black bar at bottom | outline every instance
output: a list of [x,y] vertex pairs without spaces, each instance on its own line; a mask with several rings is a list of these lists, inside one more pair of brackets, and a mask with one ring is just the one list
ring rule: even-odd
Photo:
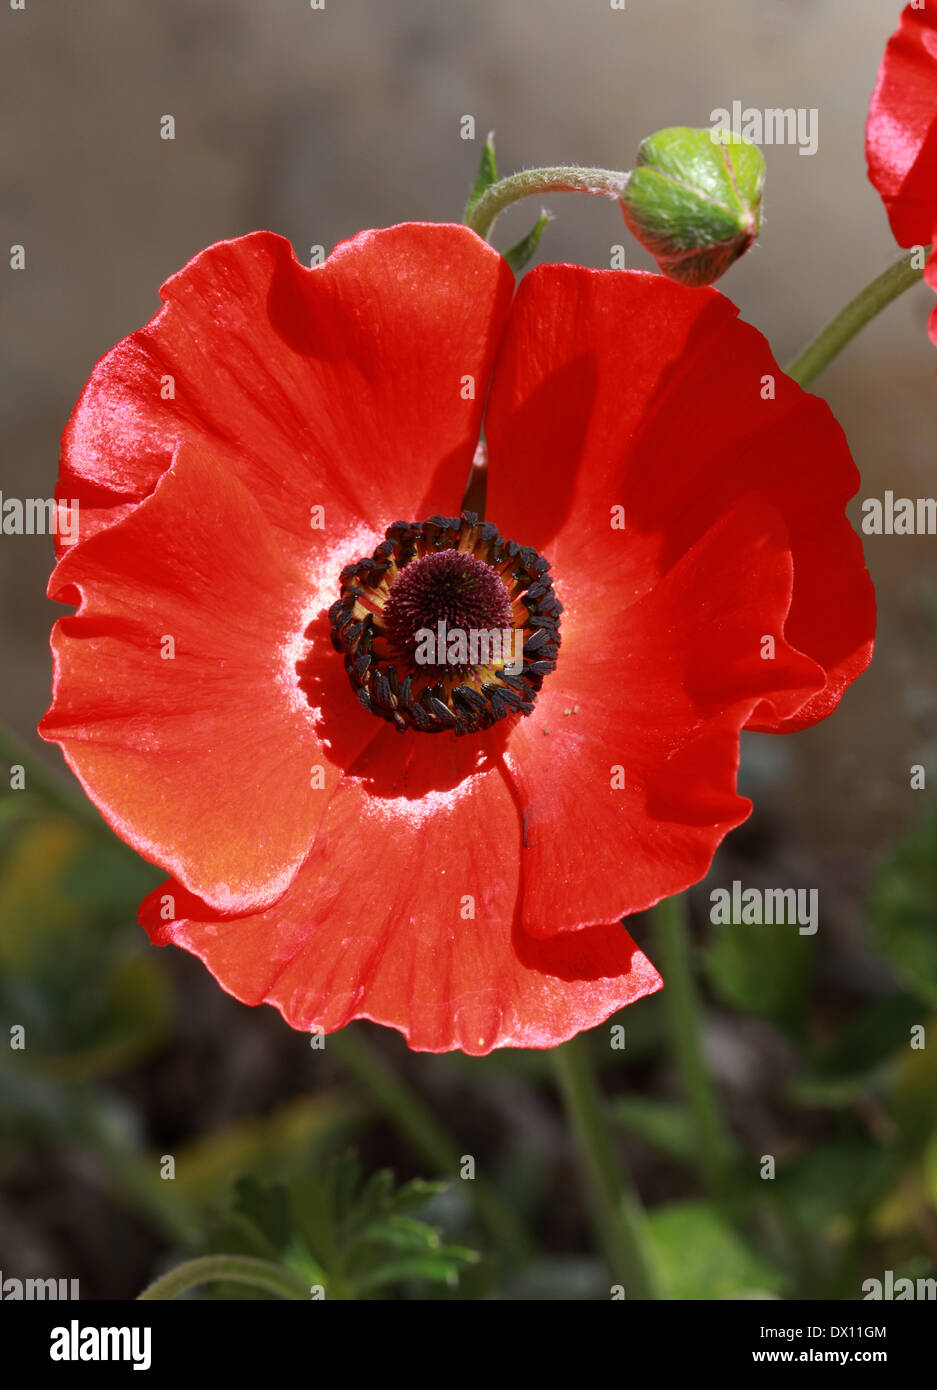
[[567,1312],[550,1311],[547,1329],[532,1305],[434,1301],[432,1314],[408,1302],[227,1302],[186,1300],[171,1303],[65,1302],[3,1302],[0,1306],[0,1335],[4,1362],[20,1374],[47,1369],[65,1380],[89,1371],[97,1376],[136,1372],[161,1376],[181,1371],[246,1380],[255,1373],[270,1383],[301,1370],[313,1380],[329,1366],[332,1378],[343,1363],[359,1383],[371,1362],[383,1380],[390,1366],[411,1367],[423,1378],[463,1380],[476,1357],[480,1375],[508,1374],[490,1334],[504,1330],[512,1361],[523,1363],[526,1380],[540,1363],[554,1377],[560,1372],[557,1357],[581,1362],[580,1375],[608,1348],[613,1361],[601,1363],[625,1376],[642,1364],[655,1369],[717,1374],[726,1369],[756,1371],[763,1366],[873,1366],[892,1372],[925,1365],[934,1340],[936,1304],[929,1302],[812,1303],[763,1301],[663,1303],[618,1302],[566,1304]]

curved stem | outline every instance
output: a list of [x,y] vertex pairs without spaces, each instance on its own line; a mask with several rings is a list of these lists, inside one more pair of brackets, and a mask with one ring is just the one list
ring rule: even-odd
[[156,1279],[138,1295],[138,1300],[170,1300],[189,1289],[205,1283],[226,1281],[244,1284],[278,1294],[281,1298],[296,1301],[309,1298],[309,1290],[299,1279],[277,1264],[253,1257],[232,1255],[213,1255],[198,1258],[185,1262]]
[[624,1175],[624,1170],[613,1149],[605,1119],[601,1097],[588,1054],[586,1037],[578,1036],[556,1049],[553,1054],[559,1085],[570,1120],[577,1136],[582,1164],[587,1178],[589,1201],[597,1234],[604,1248],[613,1282],[623,1285],[628,1297],[640,1299],[658,1298],[642,1205],[638,1195]]
[[918,247],[904,253],[900,258],[855,296],[785,368],[786,374],[802,386],[806,386],[815,379],[865,325],[903,292],[921,280],[924,271],[913,264],[914,260],[921,257],[922,248]]
[[629,178],[628,172],[573,166],[556,167],[522,171],[506,177],[491,185],[478,199],[466,217],[466,223],[480,236],[488,240],[496,218],[511,204],[525,197],[558,192],[583,192],[611,198],[619,198]]
[[699,998],[691,970],[685,897],[676,896],[661,901],[652,911],[656,929],[660,970],[665,983],[662,997],[687,1101],[690,1107],[699,1144],[700,1162],[711,1190],[720,1197],[730,1190],[734,1145],[724,1125],[703,1053]]

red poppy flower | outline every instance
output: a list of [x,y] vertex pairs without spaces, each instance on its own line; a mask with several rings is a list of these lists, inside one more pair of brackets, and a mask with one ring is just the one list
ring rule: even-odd
[[[827,715],[871,656],[874,602],[859,543],[842,511],[858,480],[841,432],[825,405],[782,376],[764,340],[716,290],[692,290],[654,275],[543,265],[514,287],[506,262],[465,227],[413,224],[355,236],[315,269],[302,268],[283,239],[263,232],[208,248],[164,286],[162,311],[98,363],[65,432],[59,495],[80,500],[81,541],[62,552],[49,593],[80,608],[56,624],[54,701],[43,725],[115,831],[174,876],[142,905],[151,938],[193,951],[237,999],[275,1004],[295,1028],[333,1030],[360,1016],[399,1028],[417,1050],[554,1045],[661,984],[620,921],[705,875],[717,844],[751,809],[735,788],[740,729],[797,730]],[[525,644],[520,672],[500,663],[417,664],[413,634],[440,616],[506,622]],[[487,525],[457,515],[484,414],[489,459]]]
[[[894,236],[901,247],[932,246],[937,235],[937,0],[923,0],[923,5],[908,4],[902,12],[899,27],[888,41],[871,100],[866,130],[866,148],[869,178],[884,201]],[[932,254],[925,269],[925,280],[937,290],[937,258]],[[933,312],[928,329],[937,342],[937,310]]]

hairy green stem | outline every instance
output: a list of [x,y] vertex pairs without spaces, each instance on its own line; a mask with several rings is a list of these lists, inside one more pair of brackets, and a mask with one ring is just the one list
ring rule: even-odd
[[605,1117],[602,1099],[589,1057],[587,1036],[578,1036],[553,1051],[553,1057],[560,1089],[569,1118],[577,1138],[593,1223],[605,1253],[613,1283],[622,1285],[628,1298],[651,1299],[658,1297],[643,1210],[637,1193],[626,1178],[623,1165],[614,1151]]
[[222,1281],[244,1284],[278,1294],[281,1298],[294,1301],[304,1300],[310,1297],[310,1291],[298,1278],[282,1267],[272,1262],[254,1257],[222,1254],[201,1257],[185,1262],[157,1278],[138,1295],[138,1301],[168,1301],[191,1288],[208,1283]]
[[923,267],[914,263],[923,260],[922,247],[905,253],[850,301],[785,368],[785,373],[803,387],[809,385],[860,331],[866,324],[906,290],[922,279]]
[[691,970],[686,898],[678,895],[661,901],[653,910],[660,968],[665,984],[662,997],[668,1020],[670,1033],[687,1101],[690,1107],[699,1146],[700,1163],[710,1188],[719,1197],[730,1192],[734,1145],[724,1125],[703,1052],[699,997]]
[[561,166],[522,171],[504,178],[489,186],[467,214],[466,223],[481,237],[489,239],[496,218],[511,204],[523,198],[558,192],[585,193],[612,198],[619,198],[628,180],[628,172],[573,166]]

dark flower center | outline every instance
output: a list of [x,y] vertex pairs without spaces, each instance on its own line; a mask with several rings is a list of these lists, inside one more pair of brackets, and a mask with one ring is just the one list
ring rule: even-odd
[[502,538],[494,526],[467,512],[458,518],[432,517],[423,522],[395,522],[374,554],[345,567],[341,574],[341,596],[329,611],[334,646],[344,654],[346,670],[362,706],[404,731],[439,732],[449,729],[459,734],[483,730],[510,714],[531,714],[545,675],[554,669],[560,644],[559,619],[562,607],[554,595],[548,562],[533,549]]
[[[515,628],[511,601],[498,569],[470,553],[452,548],[426,554],[413,560],[401,570],[389,593],[383,612],[383,621],[390,641],[403,654],[414,658],[419,643],[418,634],[428,632],[438,638],[440,622],[444,624],[446,632],[499,631]],[[449,642],[432,643],[434,660],[425,664],[446,668]],[[463,670],[468,663],[457,663]]]

